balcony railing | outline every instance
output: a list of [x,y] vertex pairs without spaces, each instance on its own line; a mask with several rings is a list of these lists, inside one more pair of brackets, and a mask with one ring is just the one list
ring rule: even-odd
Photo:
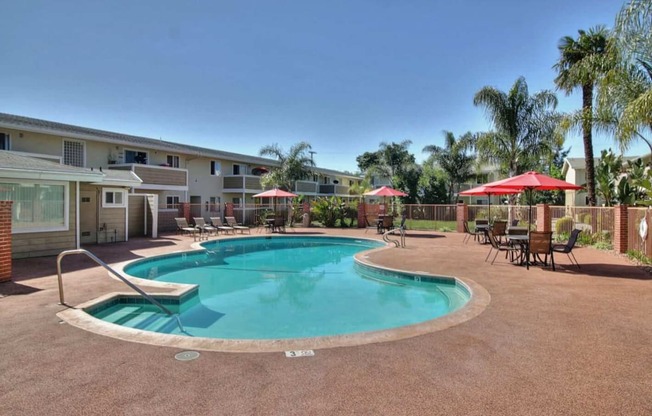
[[188,184],[188,173],[187,169],[175,168],[165,166],[161,166],[140,164],[120,164],[118,165],[110,165],[108,169],[117,170],[126,170],[133,171],[143,182],[139,189],[156,189],[161,186],[165,186],[167,190],[170,189],[187,190]]
[[262,191],[263,188],[261,184],[259,176],[247,175],[225,175],[224,177],[223,186],[224,192],[235,192],[256,193]]
[[319,187],[319,183],[312,181],[296,181],[294,187],[294,192],[301,194],[314,194],[318,193]]
[[344,185],[327,184],[319,185],[319,193],[327,195],[349,195],[349,187]]

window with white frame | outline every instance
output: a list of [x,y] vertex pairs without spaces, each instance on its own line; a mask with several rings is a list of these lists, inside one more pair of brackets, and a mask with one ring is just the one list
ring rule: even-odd
[[209,197],[209,210],[212,212],[218,212],[220,211],[221,199],[219,196],[211,196],[213,197]]
[[232,200],[234,206],[238,207],[242,207],[242,198],[238,197],[233,197]]
[[232,173],[234,175],[240,175],[243,170],[241,165],[237,164],[233,164]]
[[214,176],[219,176],[221,173],[221,163],[218,161],[211,161],[210,164],[210,174]]
[[179,160],[180,162],[179,156],[175,155],[167,155],[167,164],[169,167],[178,168],[179,168]]
[[12,213],[12,233],[44,232],[53,231],[63,231],[68,230],[69,220],[69,191],[67,182],[50,182],[46,181],[37,183],[24,181],[18,181],[9,183],[0,183],[0,200],[13,200]]
[[9,134],[0,132],[0,150],[10,150],[10,138]]
[[63,164],[72,166],[81,167],[85,167],[85,142],[76,140],[63,139]]
[[124,189],[112,188],[104,188],[102,194],[102,208],[122,208],[126,207],[126,192]]
[[180,200],[179,196],[175,195],[168,195],[166,198],[166,207],[169,209],[178,209],[180,201]]
[[144,164],[148,164],[148,156],[147,152],[141,151],[129,150],[125,150],[125,163]]

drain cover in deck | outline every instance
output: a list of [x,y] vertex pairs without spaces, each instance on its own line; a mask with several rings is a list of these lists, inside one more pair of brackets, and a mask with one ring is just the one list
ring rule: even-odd
[[179,353],[175,355],[175,359],[181,361],[188,361],[196,359],[200,356],[200,353],[195,351],[185,351]]

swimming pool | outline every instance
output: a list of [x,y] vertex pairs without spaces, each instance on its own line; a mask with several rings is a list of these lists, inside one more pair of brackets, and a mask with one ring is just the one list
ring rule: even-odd
[[[283,339],[331,336],[383,330],[416,324],[443,316],[462,307],[470,298],[469,291],[454,279],[386,271],[355,262],[354,255],[362,251],[384,246],[378,241],[335,237],[282,237],[278,236],[218,240],[202,243],[203,250],[159,256],[131,263],[123,270],[131,276],[158,281],[199,285],[198,289],[176,304],[172,301],[165,304],[179,312],[186,334],[195,337],[230,339]],[[123,301],[114,301],[87,311],[97,318],[132,328],[169,334],[183,335],[175,321],[141,299],[128,298]]]

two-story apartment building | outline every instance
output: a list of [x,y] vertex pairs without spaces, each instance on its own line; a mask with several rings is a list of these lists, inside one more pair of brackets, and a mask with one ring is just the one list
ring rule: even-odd
[[[82,172],[93,172],[94,182],[81,182],[79,193],[67,197],[79,199],[81,214],[78,243],[123,241],[131,235],[154,234],[156,228],[166,229],[165,224],[173,224],[172,218],[178,215],[178,207],[181,202],[190,202],[193,216],[221,216],[225,202],[233,203],[243,219],[248,205],[254,203],[253,195],[264,190],[259,177],[278,164],[276,160],[131,135],[0,113],[0,149],[18,155],[78,169]],[[311,197],[330,195],[348,195],[348,186],[361,178],[322,168],[315,168],[316,177],[311,181],[297,181],[292,191]],[[120,219],[115,214],[119,208],[124,211],[124,226],[118,226]],[[0,183],[7,182],[0,175]]]

